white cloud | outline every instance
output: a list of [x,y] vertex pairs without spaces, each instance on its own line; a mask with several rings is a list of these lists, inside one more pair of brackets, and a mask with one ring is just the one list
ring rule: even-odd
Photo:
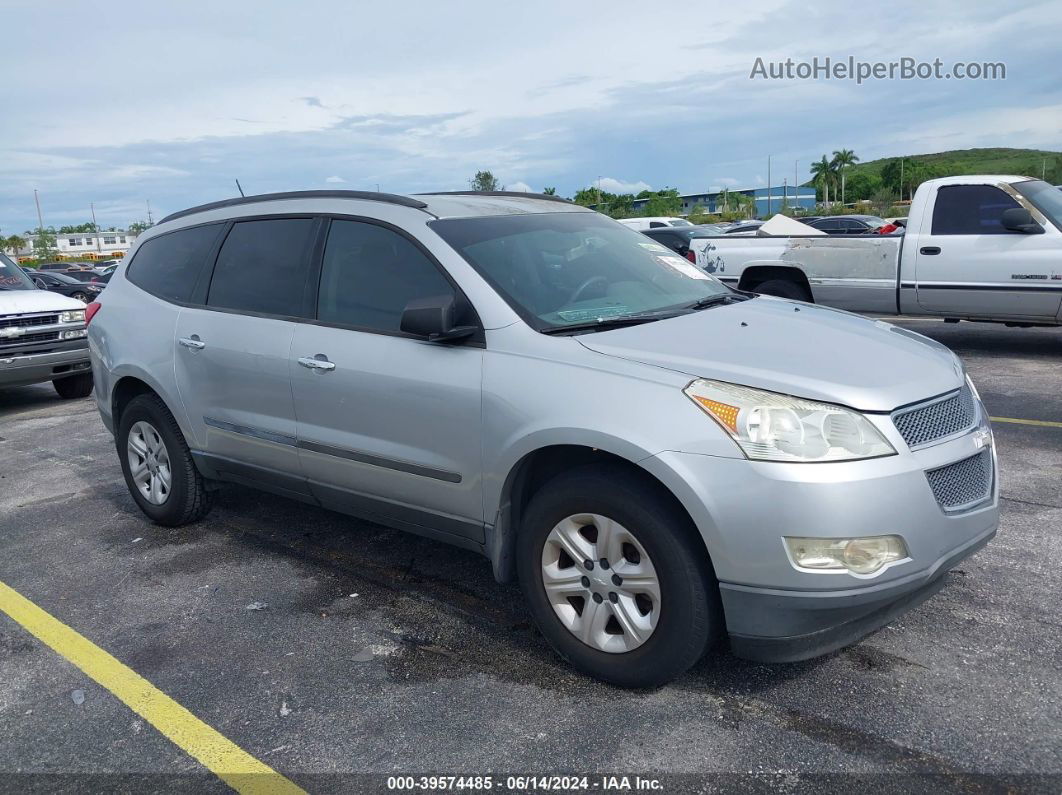
[[507,183],[505,186],[505,190],[509,191],[524,192],[539,192],[526,183],[521,181],[517,181],[512,183]]
[[336,175],[325,178],[324,182],[334,184],[345,183],[346,181],[345,179]]
[[600,187],[601,191],[617,194],[636,194],[644,190],[652,190],[651,186],[647,183],[641,180],[632,182],[624,181],[609,177],[604,177],[593,183],[595,187]]
[[736,186],[741,182],[737,178],[731,177],[716,177],[715,180],[718,184],[728,187],[732,187]]

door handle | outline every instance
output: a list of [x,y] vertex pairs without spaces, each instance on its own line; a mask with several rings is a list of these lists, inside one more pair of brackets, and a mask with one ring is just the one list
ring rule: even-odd
[[179,338],[178,342],[180,345],[193,350],[200,350],[206,347],[206,344],[199,339],[198,335],[194,334],[187,338]]
[[309,369],[319,372],[327,372],[335,369],[335,363],[329,361],[325,355],[318,354],[313,357],[301,357],[297,360],[299,364]]
[[936,255],[941,253],[940,247],[934,246],[927,246],[919,248],[919,253],[923,255]]

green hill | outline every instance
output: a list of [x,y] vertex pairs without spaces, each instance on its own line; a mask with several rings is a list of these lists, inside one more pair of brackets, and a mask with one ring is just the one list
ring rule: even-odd
[[[890,196],[909,198],[919,183],[931,178],[979,174],[997,174],[1042,177],[1053,184],[1062,184],[1062,152],[1033,149],[983,148],[884,158],[855,164],[845,168],[846,198],[847,203],[865,200],[886,204]],[[835,171],[831,178],[830,199],[836,201],[841,181]],[[822,186],[809,180],[804,187],[816,187],[820,201],[822,197]]]
[[[952,150],[938,153],[902,156],[906,163],[918,163],[928,165],[940,172],[939,176],[954,176],[974,174],[1007,174],[1040,177],[1046,160],[1047,176],[1051,176],[1052,170],[1059,170],[1062,165],[1062,152],[1032,149],[995,148]],[[900,158],[883,158],[850,166],[847,174],[865,173],[880,177],[882,169],[891,161]]]

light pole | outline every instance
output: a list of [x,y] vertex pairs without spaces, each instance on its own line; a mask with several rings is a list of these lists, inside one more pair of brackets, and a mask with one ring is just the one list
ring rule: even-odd
[[93,228],[93,235],[97,248],[97,253],[101,253],[101,243],[98,226],[94,210],[94,203],[90,203],[90,210],[92,218]]
[[770,216],[772,207],[771,202],[771,194],[772,190],[771,185],[771,155],[768,155],[767,174],[767,216]]

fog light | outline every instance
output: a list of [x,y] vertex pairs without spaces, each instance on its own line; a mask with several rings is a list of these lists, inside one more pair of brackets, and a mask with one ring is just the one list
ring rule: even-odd
[[79,329],[77,330],[66,330],[61,332],[61,339],[66,340],[81,338],[85,337],[88,332],[84,329]]
[[784,541],[790,558],[794,566],[800,569],[827,572],[848,572],[859,575],[873,574],[889,564],[907,558],[909,554],[903,539],[897,534],[871,537],[831,539],[827,538],[785,537]]

